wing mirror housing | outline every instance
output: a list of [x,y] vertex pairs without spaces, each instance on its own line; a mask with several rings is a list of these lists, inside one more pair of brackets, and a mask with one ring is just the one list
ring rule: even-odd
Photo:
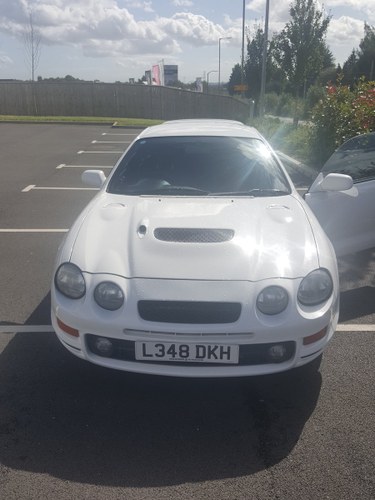
[[319,186],[321,190],[326,191],[345,191],[351,189],[353,186],[353,180],[351,176],[343,174],[335,173],[331,173],[324,177]]
[[306,194],[310,193],[319,192],[328,192],[332,191],[334,192],[345,191],[350,190],[353,186],[353,180],[351,176],[343,174],[335,173],[329,173],[324,178],[322,173],[320,173]]
[[81,178],[83,182],[87,185],[92,187],[99,188],[103,185],[106,179],[106,177],[103,171],[101,170],[85,170],[82,174]]

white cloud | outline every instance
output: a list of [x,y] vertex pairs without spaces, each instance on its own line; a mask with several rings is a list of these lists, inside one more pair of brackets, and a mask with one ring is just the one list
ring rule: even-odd
[[329,26],[328,30],[327,37],[328,44],[333,43],[346,45],[350,42],[358,45],[360,40],[364,37],[364,22],[347,16],[343,16],[338,19],[332,19]]
[[8,65],[13,64],[13,62],[11,58],[6,55],[0,54],[0,67],[3,67]]
[[127,8],[133,8],[142,10],[146,12],[152,13],[155,12],[152,6],[152,2],[150,1],[127,0],[126,0],[125,4]]
[[169,18],[160,18],[159,23],[168,34],[190,44],[199,46],[217,44],[218,38],[226,35],[226,33],[222,26],[214,23],[203,16],[190,13],[178,13]]
[[[180,50],[180,42],[188,43],[194,46],[199,46],[216,44],[219,37],[229,35],[222,26],[211,21],[207,18],[189,13],[178,13],[170,18],[160,17],[145,21],[138,21],[132,13],[126,8],[120,8],[116,0],[45,0],[36,0],[33,4],[33,16],[35,29],[41,35],[43,43],[50,44],[67,44],[80,45],[83,49],[85,54],[101,57],[122,54],[143,54],[147,53],[174,54]],[[26,0],[12,0],[12,9],[8,9],[8,0],[0,0],[0,31],[20,36],[28,29],[27,20],[27,7]],[[151,2],[136,2],[143,5],[151,5]],[[134,0],[127,5],[134,4]]]
[[[65,46],[70,45],[79,56],[83,54],[90,57],[113,58],[121,65],[134,65],[136,60],[143,66],[144,61],[166,58],[170,61],[178,59],[179,64],[186,65],[189,58],[193,73],[199,65],[206,66],[212,59],[213,47],[217,46],[219,38],[230,36],[231,40],[226,41],[224,54],[228,57],[228,67],[233,65],[240,56],[242,33],[241,2],[238,0],[238,9],[232,9],[233,0],[228,2],[226,11],[219,14],[214,9],[214,0],[199,3],[200,12],[207,12],[206,17],[188,11],[199,4],[190,0],[169,0],[167,10],[161,11],[161,2],[148,0],[0,0],[0,31],[17,37],[22,41],[22,35],[28,28],[28,4],[33,6],[34,27],[42,37],[42,42],[46,45]],[[338,62],[347,57],[352,49],[358,47],[363,34],[363,18],[371,23],[375,13],[368,13],[374,0],[320,0],[328,13],[332,8],[335,14],[329,25],[327,41]],[[290,4],[293,0],[272,0],[270,15],[270,35],[281,30],[289,19]],[[247,0],[246,11],[246,24],[248,33],[253,34],[255,24],[264,24],[266,0]],[[180,11],[169,17],[164,13],[172,9],[173,12]],[[191,49],[186,50],[186,45],[190,45]],[[341,13],[340,7],[347,9]],[[147,11],[147,16],[140,17]],[[223,55],[223,68],[225,63]]]
[[190,0],[172,0],[172,4],[177,7],[191,7],[195,4]]

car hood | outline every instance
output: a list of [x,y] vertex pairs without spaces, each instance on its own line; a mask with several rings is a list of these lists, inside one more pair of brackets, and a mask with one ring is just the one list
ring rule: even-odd
[[68,237],[70,243],[71,261],[78,265],[84,272],[114,274],[129,278],[146,278],[208,280],[241,280],[256,281],[276,277],[294,278],[304,276],[319,265],[315,238],[302,201],[296,196],[268,197],[264,198],[150,197],[122,196],[103,193],[97,196],[77,221]]

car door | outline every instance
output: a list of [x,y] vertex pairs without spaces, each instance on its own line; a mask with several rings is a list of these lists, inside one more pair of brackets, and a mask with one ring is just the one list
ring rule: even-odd
[[[335,247],[336,254],[340,256],[375,247],[375,133],[370,133],[352,138],[337,149],[329,159],[305,195],[305,200],[312,210]],[[353,184],[347,181],[353,179]]]

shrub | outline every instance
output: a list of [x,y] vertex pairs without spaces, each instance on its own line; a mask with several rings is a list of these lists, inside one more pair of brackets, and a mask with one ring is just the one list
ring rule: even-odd
[[323,98],[313,110],[312,120],[315,126],[312,141],[312,149],[315,159],[320,163],[324,163],[337,147],[350,138],[365,133],[375,131],[375,82],[367,82],[360,80],[353,90],[339,82],[336,86],[331,85],[326,87],[325,94]]
[[279,96],[275,93],[269,93],[265,94],[265,109],[266,113],[273,115],[275,115],[277,111],[279,100]]

